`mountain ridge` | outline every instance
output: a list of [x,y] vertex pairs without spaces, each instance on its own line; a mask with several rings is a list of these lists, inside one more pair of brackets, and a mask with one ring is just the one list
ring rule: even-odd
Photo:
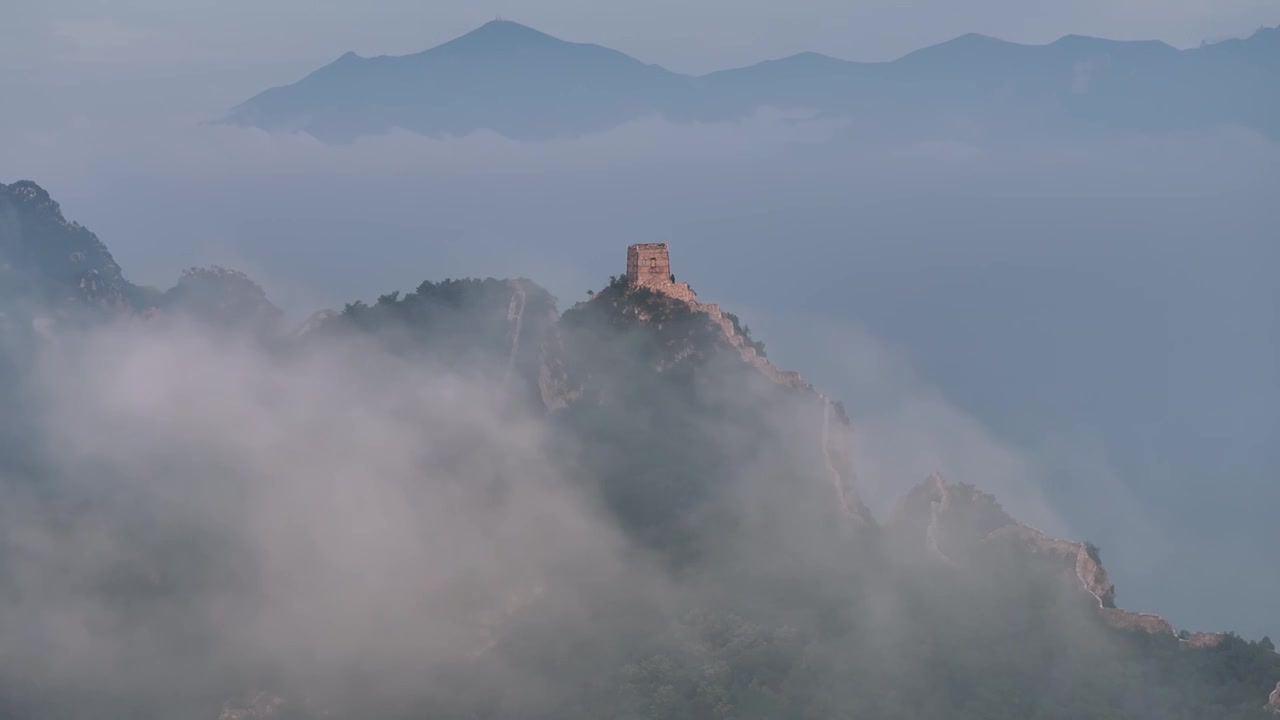
[[[852,428],[843,407],[794,372],[778,369],[764,356],[738,318],[717,305],[700,302],[688,284],[665,281],[670,268],[665,243],[635,247],[660,250],[664,268],[657,281],[622,275],[615,277],[607,287],[560,313],[555,298],[529,279],[426,281],[412,294],[389,293],[370,306],[357,300],[340,312],[319,310],[288,335],[309,341],[346,329],[385,330],[392,312],[415,296],[440,298],[446,308],[458,304],[478,285],[491,295],[490,304],[504,311],[492,321],[509,327],[494,348],[501,355],[510,344],[508,365],[514,367],[521,347],[525,309],[532,303],[531,315],[541,317],[522,340],[529,354],[520,364],[532,396],[548,414],[589,396],[599,403],[602,388],[564,378],[564,328],[582,324],[577,316],[603,313],[612,329],[622,323],[635,328],[675,329],[692,318],[702,322],[709,339],[769,383],[786,392],[809,398],[821,407],[821,454],[826,464],[850,464],[848,443],[828,452],[827,441],[831,419],[848,433]],[[1034,547],[1065,546],[1076,568],[1082,554],[1092,556],[1085,543],[1055,539],[1008,516],[993,497],[967,484],[951,484],[936,473],[906,493],[888,519],[878,523],[857,496],[851,470],[835,470],[834,488],[850,518],[863,526],[881,526],[891,534],[904,532],[926,542],[927,551],[950,566],[956,562],[939,544],[939,524],[954,512],[987,514],[990,518],[980,530],[960,527],[948,544],[961,548],[996,538],[1018,538]],[[146,305],[116,305],[108,309],[146,316],[169,310],[189,311],[196,317],[231,326],[239,314],[278,333],[280,314],[257,284],[240,272],[215,266],[185,270],[177,284]],[[96,236],[62,216],[60,206],[36,183],[26,180],[0,187],[0,200],[7,195],[26,199],[32,211],[55,217],[65,226],[84,232],[109,260],[109,250]],[[1104,610],[1116,611],[1105,618],[1114,627],[1153,630],[1132,619],[1141,614],[1115,610],[1114,587],[1095,557],[1088,579],[1079,574],[1080,583]],[[680,340],[649,365],[652,372],[679,374],[687,363],[702,363],[708,348],[677,334]],[[1172,627],[1160,618],[1154,632],[1173,635]],[[94,306],[98,298],[86,295],[82,301]],[[418,323],[413,315],[405,315],[403,322]]]
[[[645,244],[628,253],[627,273],[561,314],[552,295],[525,278],[425,281],[411,293],[393,292],[312,317],[303,333],[280,328],[264,291],[241,273],[219,268],[188,271],[174,288],[139,305],[109,304],[107,313],[149,321],[175,312],[219,328],[262,330],[266,344],[292,357],[332,346],[377,347],[417,365],[465,370],[492,379],[507,411],[530,409],[570,440],[563,449],[575,483],[591,489],[625,533],[677,577],[711,575],[710,595],[747,598],[722,617],[708,619],[701,605],[673,628],[682,650],[708,662],[690,668],[695,689],[744,671],[753,678],[732,702],[758,711],[744,717],[775,717],[790,706],[759,698],[764,686],[775,696],[808,698],[810,685],[789,686],[773,652],[791,651],[805,624],[789,580],[802,570],[817,571],[820,581],[802,596],[822,619],[862,602],[867,588],[902,593],[902,615],[932,672],[965,674],[964,662],[944,664],[961,649],[1014,637],[1019,648],[1040,622],[1062,616],[1065,628],[1101,633],[1121,677],[1137,669],[1163,678],[1161,708],[1179,707],[1178,689],[1190,678],[1222,707],[1244,708],[1238,718],[1276,711],[1276,695],[1266,698],[1280,663],[1268,642],[1249,643],[1229,633],[1181,634],[1159,616],[1120,610],[1098,550],[1087,543],[1053,538],[1017,521],[977,487],[932,477],[908,491],[890,518],[873,519],[857,497],[848,435],[855,429],[840,405],[793,373],[775,368],[739,319],[674,281],[665,245]],[[110,253],[96,236],[62,216],[60,206],[34,182],[0,186],[0,211],[0,269],[32,248],[54,247],[46,262],[75,263],[82,246]],[[494,624],[493,637],[459,666],[468,673],[484,669],[497,649],[520,645],[523,618],[536,627],[567,598],[536,582]],[[681,655],[660,654],[620,667],[627,691],[656,699],[672,697],[670,667]],[[288,702],[262,685],[272,680],[239,670],[235,681],[251,683],[247,705],[225,701],[223,718],[271,716],[308,702]],[[726,547],[750,547],[749,558],[777,552],[784,561],[767,569],[718,566]],[[739,474],[757,478],[770,505],[762,518],[743,512]],[[769,591],[786,598],[775,628],[753,614],[758,596]],[[865,555],[876,558],[854,586],[839,585],[844,560]],[[1070,653],[1069,638],[1045,632],[1035,659]],[[729,688],[722,697],[688,692],[691,707],[731,708]],[[802,560],[792,553],[795,544],[829,543],[830,555]],[[819,653],[798,652],[802,667],[834,661],[827,646]],[[999,676],[987,691],[1023,677],[1013,668],[980,672]],[[771,534],[780,515],[795,521],[796,536]],[[898,670],[876,655],[869,678]],[[1002,706],[986,692],[974,696],[1003,708],[1018,707],[1016,693]],[[60,297],[63,274],[53,272],[49,297]],[[989,584],[1007,574],[1020,594]],[[97,295],[72,299],[98,312]],[[811,708],[797,717],[829,717],[831,713]],[[979,702],[965,717],[990,717]],[[964,691],[940,697],[949,702],[968,699]],[[533,655],[543,664],[543,645],[534,644]],[[6,326],[0,322],[0,349],[5,348]],[[77,245],[62,245],[68,227]],[[369,716],[357,704],[350,716]]]
[[437,46],[406,55],[363,58],[350,51],[292,84],[270,88],[236,106],[222,121],[270,130],[306,132],[329,142],[346,142],[398,128],[425,135],[457,136],[486,129],[515,139],[533,141],[598,133],[654,115],[676,123],[737,121],[765,107],[838,113],[912,136],[950,131],[935,117],[959,113],[990,133],[1017,132],[1028,116],[1039,116],[1038,128],[1056,133],[1155,132],[1208,128],[1223,124],[1240,124],[1280,138],[1280,104],[1267,89],[1280,82],[1280,28],[1263,28],[1244,38],[1182,50],[1156,40],[1115,40],[1068,34],[1048,44],[1023,44],[972,33],[879,62],[860,62],[807,52],[696,75],[675,72],[597,44],[565,41],[519,23],[496,20]]

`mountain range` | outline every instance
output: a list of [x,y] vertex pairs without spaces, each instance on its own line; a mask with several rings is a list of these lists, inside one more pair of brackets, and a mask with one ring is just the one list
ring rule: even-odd
[[[0,533],[0,617],[24,620],[0,628],[0,715],[23,717],[158,717],[290,717],[570,717],[1183,718],[1264,718],[1280,711],[1280,659],[1270,638],[1249,641],[1231,633],[1178,631],[1160,616],[1121,609],[1097,546],[1054,538],[1018,521],[973,484],[932,476],[912,489],[887,517],[877,518],[859,501],[849,419],[840,403],[767,359],[745,323],[670,276],[665,245],[636,246],[631,252],[658,253],[647,276],[639,263],[563,313],[548,292],[526,278],[433,281],[314,315],[300,329],[285,328],[261,288],[240,273],[218,268],[191,270],[167,292],[132,285],[96,235],[64,217],[58,203],[32,181],[0,186],[0,393],[12,409],[0,427],[0,474],[15,479],[7,497],[31,488],[56,511],[51,536],[85,524],[101,536],[119,522],[130,549],[103,566],[67,567],[77,600],[102,603],[83,631],[97,646],[123,634],[121,650],[160,662],[181,681],[129,685],[44,671],[21,660],[69,636],[43,637],[28,599],[48,554],[33,551],[32,532]],[[464,441],[482,410],[396,384],[402,368],[422,367],[452,383],[477,382],[497,395],[499,412],[537,426],[572,491],[584,494],[628,544],[627,568],[644,582],[576,561],[581,545],[562,547],[548,558],[522,556],[513,578],[486,579],[469,563],[443,595],[426,583],[400,591],[424,596],[383,598],[390,617],[361,615],[354,635],[338,635],[338,649],[387,631],[406,637],[386,667],[363,655],[349,665],[252,642],[281,623],[323,634],[330,627],[323,601],[309,597],[275,608],[283,577],[308,573],[310,553],[293,556],[278,571],[246,540],[256,537],[215,505],[204,523],[185,529],[181,498],[162,494],[161,515],[137,514],[151,484],[186,488],[204,507],[224,485],[269,503],[290,462],[271,462],[267,476],[240,475],[237,455],[217,456],[213,421],[241,388],[186,380],[202,353],[245,347],[270,371],[237,376],[287,418],[250,431],[249,454],[290,442],[291,432],[314,421],[358,434],[359,409],[339,403],[326,418],[290,407],[392,374],[394,424],[435,460],[396,497],[394,505],[456,503],[458,487],[433,485],[446,467],[468,468],[460,477],[484,503],[547,502],[519,490],[534,481],[530,467],[505,465],[503,440]],[[178,402],[199,419],[200,433],[176,432],[155,459],[105,446],[109,430],[94,423],[89,484],[64,477],[76,455],[64,442],[35,442],[47,413],[32,387],[62,339],[119,331],[124,341],[178,348],[148,359],[133,391],[146,403],[166,394],[161,378],[177,373]],[[305,477],[289,504],[266,513],[271,539],[302,532],[277,514],[313,510],[335,491],[353,517],[376,501],[381,475],[397,469],[376,456],[345,492],[329,467]],[[465,600],[450,629],[460,646],[442,657],[425,657],[411,620],[450,601]],[[334,357],[360,359],[299,397],[272,383]],[[108,387],[110,422],[124,424],[128,443],[140,435],[130,394]],[[458,548],[430,544],[393,577],[442,562]],[[92,412],[95,389],[69,375],[75,417]],[[114,366],[118,345],[88,345],[104,354],[81,358],[86,369]],[[518,548],[532,539],[499,522],[477,528],[477,539],[514,533]],[[415,426],[415,402],[442,413],[443,423]],[[360,557],[357,578],[382,581],[375,558]],[[390,455],[391,439],[376,435],[372,446]],[[321,556],[326,578],[343,558]],[[213,338],[212,345],[189,345],[192,332]],[[233,414],[235,426],[255,422],[251,415]],[[303,455],[326,451],[306,443]]]
[[564,41],[515,22],[493,21],[442,45],[412,55],[364,57],[349,52],[293,84],[269,89],[233,108],[225,122],[270,130],[306,132],[325,141],[344,142],[398,128],[431,136],[459,136],[483,130],[522,140],[565,138],[601,132],[640,119],[658,116],[675,123],[736,121],[765,108],[813,113],[847,119],[853,132],[874,132],[877,137],[912,137],[1043,134],[1156,133],[1238,125],[1280,138],[1280,27],[1260,29],[1251,36],[1180,50],[1158,41],[1117,41],[1072,35],[1047,45],[1022,45],[972,33],[888,62],[853,62],[815,53],[802,53],[749,66],[694,76],[673,72],[598,45]]

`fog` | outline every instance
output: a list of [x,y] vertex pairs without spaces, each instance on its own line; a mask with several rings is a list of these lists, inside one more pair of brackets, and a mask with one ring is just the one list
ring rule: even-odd
[[[990,491],[1014,517],[1054,535],[1101,545],[1122,608],[1162,614],[1179,628],[1277,635],[1280,433],[1280,240],[1274,205],[1280,190],[1280,143],[1242,127],[1188,133],[997,137],[961,124],[925,137],[874,133],[840,118],[762,110],[739,124],[674,124],[654,117],[583,138],[523,144],[488,132],[434,139],[399,131],[343,145],[210,123],[254,91],[293,80],[343,51],[413,52],[485,21],[456,7],[428,33],[401,26],[393,39],[333,26],[281,49],[254,35],[231,51],[216,46],[217,24],[156,44],[169,26],[139,27],[128,18],[56,23],[58,43],[4,42],[0,91],[17,100],[0,118],[0,182],[32,178],[108,245],[131,281],[167,288],[186,266],[217,264],[246,271],[297,324],[316,311],[449,277],[529,277],[555,294],[563,311],[622,271],[627,244],[669,242],[676,278],[745,320],[777,366],[796,370],[850,413],[857,491],[879,520],[931,472]],[[681,575],[613,516],[546,417],[510,401],[496,383],[504,357],[465,370],[399,358],[372,341],[287,352],[179,319],[120,322],[86,332],[59,327],[42,340],[30,395],[32,454],[48,483],[34,486],[18,471],[1,479],[0,525],[13,585],[0,595],[0,676],[19,687],[208,705],[255,687],[327,705],[374,698],[392,708],[424,697],[483,698],[493,712],[553,707],[574,691],[559,672],[607,667],[627,648],[646,643],[696,655],[704,650],[686,618],[740,590],[751,609],[792,610],[760,587],[845,588],[824,578],[847,572],[842,546],[825,544],[779,476],[823,474],[796,446],[734,462],[721,470],[739,481],[717,508],[740,513],[744,527],[713,550],[719,574]],[[856,58],[888,57],[971,29],[1037,42],[1075,31],[1193,43],[1266,23],[1248,2],[1214,14],[1190,3],[1153,29],[1138,6],[1028,20],[1005,7],[868,38],[851,23],[780,31],[761,44],[750,40],[770,16],[758,8],[690,23],[661,48],[632,20],[594,23],[570,3],[548,14],[542,29],[614,46],[680,70],[700,71],[810,48]],[[840,661],[912,674],[894,650],[910,644],[912,621],[891,591],[860,588],[849,612],[874,629]],[[1052,631],[1086,654],[1104,650],[1072,606]],[[814,413],[771,419],[797,445],[817,431]],[[582,654],[559,666],[545,658],[556,641]],[[15,26],[50,30],[47,14],[27,12]],[[705,430],[728,449],[742,442],[732,428]],[[719,33],[715,53],[677,37]],[[863,11],[888,23],[901,11],[886,6]],[[744,392],[711,380],[708,396]]]
[[147,127],[104,121],[25,131],[0,147],[6,181],[32,176],[62,202],[66,214],[99,233],[133,281],[167,287],[182,267],[214,263],[246,270],[292,318],[447,276],[528,276],[551,290],[566,308],[622,269],[623,247],[632,242],[670,242],[677,277],[744,318],[781,366],[794,369],[849,407],[861,448],[858,470],[872,505],[882,510],[932,470],[995,492],[1020,519],[1103,546],[1124,607],[1165,614],[1179,627],[1277,633],[1272,607],[1280,586],[1266,553],[1280,538],[1267,510],[1277,503],[1278,298],[1271,270],[1280,258],[1271,203],[1280,184],[1280,146],[1245,129],[1226,127],[1203,134],[1006,142],[975,136],[878,143],[840,121],[765,112],[741,124],[676,126],[652,119],[579,140],[524,144],[479,132],[464,138],[428,139],[401,132],[328,147],[309,138],[169,120]]
[[[0,673],[12,687],[4,695],[78,717],[79,703],[109,699],[111,708],[139,716],[206,717],[208,708],[266,691],[309,711],[394,717],[428,708],[441,713],[485,708],[499,716],[539,716],[557,707],[590,704],[612,665],[646,647],[692,663],[714,658],[699,613],[742,613],[748,624],[725,631],[750,634],[753,623],[783,618],[785,632],[812,633],[835,607],[857,624],[857,642],[819,635],[815,651],[833,654],[823,662],[904,692],[922,673],[908,657],[921,621],[881,568],[875,582],[850,583],[866,546],[844,544],[814,510],[832,503],[816,447],[822,416],[811,403],[780,404],[764,384],[714,369],[698,379],[698,402],[732,410],[714,424],[692,410],[669,410],[667,420],[689,417],[729,485],[715,488],[694,519],[709,542],[695,572],[684,572],[647,541],[634,536],[583,475],[564,427],[527,408],[498,382],[505,357],[476,355],[465,370],[390,353],[377,337],[317,338],[300,348],[281,348],[181,317],[126,319],[87,329],[45,326],[27,393],[35,441],[26,450],[39,473],[4,476],[0,537],[6,580],[0,587]],[[860,491],[881,502],[935,466],[978,477],[1036,523],[1058,523],[1025,459],[974,420],[920,387],[869,339],[843,336],[843,356],[879,397],[856,414]],[[1089,605],[1063,593],[1048,633],[1072,655],[1107,657],[1107,643],[1087,617]],[[819,676],[814,702],[850,702],[857,686]],[[634,408],[611,407],[595,423],[633,423]],[[979,570],[969,581],[993,598],[1007,589]],[[967,613],[966,597],[945,599]],[[765,424],[766,446],[750,427]],[[610,365],[605,356],[577,361]]]
[[[484,651],[495,628],[552,585],[572,597],[579,582],[612,579],[612,589],[638,601],[662,593],[661,579],[633,560],[623,575],[620,537],[566,483],[543,449],[543,431],[533,418],[500,408],[498,393],[476,379],[396,360],[370,347],[329,348],[292,362],[247,342],[182,323],[160,327],[143,323],[57,336],[43,347],[35,399],[42,410],[42,463],[53,470],[43,483],[6,482],[4,538],[14,582],[3,606],[4,673],[29,691],[44,687],[67,698],[98,693],[166,702],[173,717],[204,700],[218,707],[244,680],[284,693],[304,688],[317,699],[343,692],[393,703],[410,690],[428,695],[442,670]],[[537,691],[535,669],[524,667],[502,682],[512,698]]]

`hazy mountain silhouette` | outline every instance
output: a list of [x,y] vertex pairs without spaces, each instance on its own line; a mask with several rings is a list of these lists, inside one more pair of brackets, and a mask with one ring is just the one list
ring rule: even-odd
[[346,141],[398,127],[428,135],[460,135],[485,128],[519,140],[570,137],[602,131],[632,120],[658,115],[677,122],[734,120],[765,107],[837,114],[886,132],[924,134],[948,131],[1036,132],[1161,131],[1241,124],[1276,137],[1280,130],[1280,28],[1261,29],[1250,37],[1180,51],[1159,41],[1117,41],[1070,35],[1048,45],[1024,45],[973,34],[913,52],[895,61],[863,64],[809,52],[696,77],[675,73],[597,45],[566,42],[514,22],[494,21],[440,46],[413,55],[364,58],[350,52],[294,84],[267,90],[233,109],[226,121],[273,130],[304,131],[328,141]]
[[600,46],[565,42],[516,23],[496,20],[450,42],[414,55],[364,58],[350,52],[293,85],[270,89],[234,109],[231,121],[273,129],[304,130],[324,139],[341,140],[401,127],[428,134],[464,134],[483,127],[517,138],[538,138],[602,130],[641,116],[662,112],[673,96],[688,90],[689,79]]

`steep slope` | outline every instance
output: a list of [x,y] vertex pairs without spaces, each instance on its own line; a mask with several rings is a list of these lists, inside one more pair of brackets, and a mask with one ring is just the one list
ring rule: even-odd
[[1116,41],[1070,35],[1046,46],[1024,45],[971,34],[887,62],[859,64],[809,52],[698,77],[679,75],[596,45],[565,42],[516,23],[496,21],[452,41],[412,56],[363,58],[350,53],[292,85],[269,89],[233,109],[227,121],[274,130],[303,131],[325,140],[346,141],[398,127],[429,135],[461,135],[485,129],[518,139],[568,137],[598,132],[647,116],[661,115],[675,122],[737,120],[763,107],[816,111],[850,118],[856,125],[903,137],[949,133],[1051,133],[1158,132],[1240,124],[1274,136],[1280,133],[1280,103],[1272,89],[1280,80],[1280,29],[1264,28],[1250,37],[1182,51],[1156,41]]

